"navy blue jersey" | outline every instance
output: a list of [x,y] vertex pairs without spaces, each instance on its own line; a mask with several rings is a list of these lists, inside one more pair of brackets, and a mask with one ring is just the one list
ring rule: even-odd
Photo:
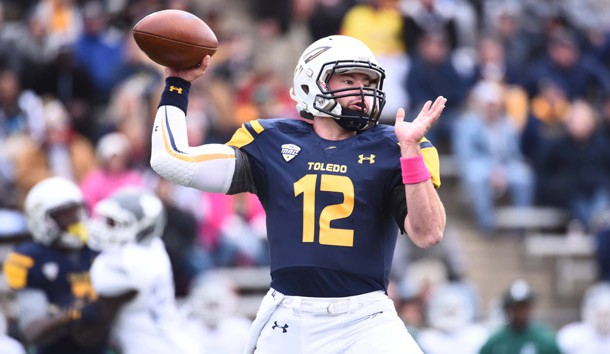
[[[320,138],[306,122],[290,119],[269,119],[252,121],[243,125],[234,135],[228,145],[236,147],[247,154],[256,191],[267,214],[267,233],[271,257],[272,287],[288,295],[328,297],[349,296],[377,290],[386,290],[398,228],[402,228],[407,211],[401,174],[399,147],[392,126],[379,125],[342,141],[330,141]],[[440,183],[438,176],[438,153],[427,140],[422,140],[422,150],[436,186]]]
[[[33,242],[28,242],[19,245],[9,254],[5,262],[3,271],[8,284],[12,289],[18,291],[26,288],[42,290],[48,299],[51,311],[58,309],[67,309],[78,300],[91,301],[96,300],[96,295],[91,285],[89,275],[89,269],[97,253],[87,248],[71,254],[63,253],[57,249]],[[101,343],[97,346],[84,348],[73,341],[70,336],[65,335],[53,343],[38,348],[38,354],[75,354],[88,353],[92,354],[105,353],[106,343]]]

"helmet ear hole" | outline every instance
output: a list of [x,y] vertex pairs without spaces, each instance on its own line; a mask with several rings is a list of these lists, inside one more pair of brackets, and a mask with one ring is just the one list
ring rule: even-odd
[[310,90],[308,85],[301,85],[301,89],[302,89],[304,93],[308,95]]

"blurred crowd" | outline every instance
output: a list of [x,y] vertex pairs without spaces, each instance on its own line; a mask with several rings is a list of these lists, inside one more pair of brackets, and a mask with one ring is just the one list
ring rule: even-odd
[[[137,48],[130,32],[134,24],[148,13],[167,8],[185,9],[203,18],[216,33],[220,44],[205,78],[192,85],[187,117],[190,145],[214,142],[225,143],[241,123],[255,118],[298,117],[289,94],[294,66],[300,53],[311,41],[337,32],[361,39],[373,50],[386,73],[387,103],[381,123],[392,124],[397,107],[405,107],[411,118],[426,101],[441,95],[449,99],[442,118],[427,137],[442,153],[455,159],[459,181],[466,188],[474,222],[483,233],[494,233],[494,206],[501,202],[517,206],[550,206],[564,209],[582,229],[599,237],[600,278],[610,282],[610,217],[610,98],[610,2],[595,0],[205,0],[5,0],[0,3],[0,235],[26,234],[26,224],[21,212],[25,195],[35,183],[53,174],[67,178],[79,184],[90,209],[122,186],[135,185],[154,191],[165,204],[169,220],[163,237],[173,267],[177,296],[187,296],[193,280],[216,267],[267,265],[264,213],[256,197],[248,194],[229,196],[206,193],[177,186],[157,177],[149,168],[150,132],[163,82],[163,71]],[[448,259],[450,280],[461,280],[460,260]],[[428,334],[425,341],[435,342],[435,334]],[[460,300],[437,299],[441,304]],[[478,331],[479,339],[488,335]]]

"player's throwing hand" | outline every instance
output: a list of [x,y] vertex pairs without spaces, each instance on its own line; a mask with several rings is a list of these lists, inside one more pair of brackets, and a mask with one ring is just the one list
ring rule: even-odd
[[167,67],[165,68],[165,72],[167,77],[173,76],[175,77],[179,77],[187,81],[191,82],[203,75],[209,65],[211,59],[212,58],[208,55],[203,58],[201,62],[197,67],[186,69],[175,69]]

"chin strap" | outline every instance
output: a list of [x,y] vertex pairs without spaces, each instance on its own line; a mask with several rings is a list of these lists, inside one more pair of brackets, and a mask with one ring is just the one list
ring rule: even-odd
[[362,113],[362,111],[353,110],[348,108],[342,108],[342,118],[335,118],[335,120],[343,129],[351,131],[360,131],[366,128],[370,125],[374,125],[371,120],[369,116]]

